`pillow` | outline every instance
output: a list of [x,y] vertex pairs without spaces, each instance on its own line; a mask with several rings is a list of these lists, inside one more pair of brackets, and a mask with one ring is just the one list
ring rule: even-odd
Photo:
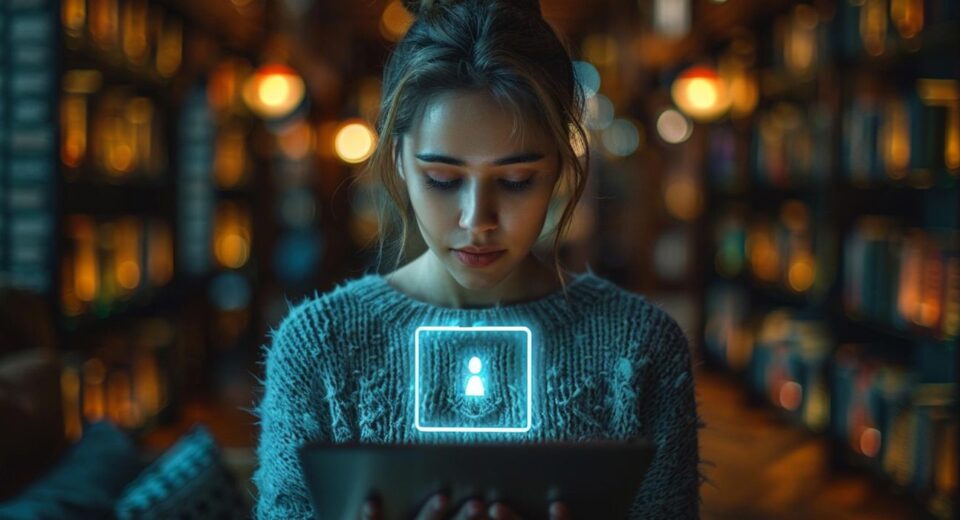
[[46,473],[25,488],[23,492],[10,500],[0,504],[0,518],[7,520],[29,519],[33,520],[56,519],[98,519],[111,517],[115,502],[126,485],[134,479],[143,467],[132,439],[109,422],[103,421],[86,425],[82,438],[66,450],[63,457]]
[[193,519],[232,519],[250,517],[232,474],[223,463],[220,450],[204,425],[196,425],[126,487],[116,504],[115,511],[117,519]]

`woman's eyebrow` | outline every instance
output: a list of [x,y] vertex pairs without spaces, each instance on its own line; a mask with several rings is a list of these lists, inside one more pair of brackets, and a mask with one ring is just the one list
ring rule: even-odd
[[[495,160],[492,164],[496,166],[500,166],[521,163],[535,162],[543,159],[545,154],[534,152],[525,152],[518,154],[505,157]],[[463,166],[466,164],[463,160],[439,154],[429,153],[420,153],[415,155],[416,158],[425,162],[434,162],[448,164],[456,166]]]

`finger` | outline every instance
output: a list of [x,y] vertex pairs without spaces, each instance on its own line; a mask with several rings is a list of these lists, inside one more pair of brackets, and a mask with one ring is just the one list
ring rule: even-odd
[[471,499],[460,508],[454,518],[454,520],[486,520],[484,504],[480,499]]
[[421,509],[416,518],[416,520],[439,520],[445,515],[448,507],[448,499],[446,495],[442,493],[437,493],[428,500]]
[[550,506],[549,510],[549,514],[550,520],[571,520],[571,515],[570,511],[568,507],[564,502],[560,501],[554,501]]
[[488,516],[493,520],[522,520],[520,516],[515,513],[509,506],[501,502],[496,502],[489,507],[488,512]]

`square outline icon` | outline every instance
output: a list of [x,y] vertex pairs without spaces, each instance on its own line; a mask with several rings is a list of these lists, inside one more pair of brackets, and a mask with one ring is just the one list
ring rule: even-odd
[[[474,327],[452,326],[419,326],[415,332],[415,428],[422,432],[505,432],[520,433],[530,431],[532,423],[532,332],[527,326],[480,326]],[[525,427],[512,428],[506,427],[437,427],[421,426],[419,408],[420,400],[420,331],[506,331],[525,332],[527,339],[526,351],[527,355],[527,418]]]

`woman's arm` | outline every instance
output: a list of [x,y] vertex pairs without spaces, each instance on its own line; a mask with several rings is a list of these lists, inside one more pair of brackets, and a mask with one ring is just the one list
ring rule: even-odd
[[254,518],[292,520],[313,518],[313,512],[298,455],[298,449],[308,442],[331,438],[326,402],[314,399],[318,394],[316,386],[322,379],[320,358],[325,346],[319,344],[331,337],[313,329],[316,324],[327,325],[304,314],[316,311],[308,308],[306,303],[293,308],[277,330],[272,333],[272,342],[265,351],[265,371],[264,394],[256,412],[260,419],[261,433],[257,450],[258,466],[252,478],[260,494],[254,508]]
[[645,411],[641,420],[649,426],[645,429],[658,449],[641,486],[635,506],[639,512],[635,517],[646,519],[688,519],[699,518],[700,497],[699,488],[704,479],[699,469],[698,429],[704,426],[697,412],[691,354],[688,340],[676,321],[662,310],[658,310],[649,324],[652,332],[645,342],[650,354],[646,368],[647,380],[641,397]]

